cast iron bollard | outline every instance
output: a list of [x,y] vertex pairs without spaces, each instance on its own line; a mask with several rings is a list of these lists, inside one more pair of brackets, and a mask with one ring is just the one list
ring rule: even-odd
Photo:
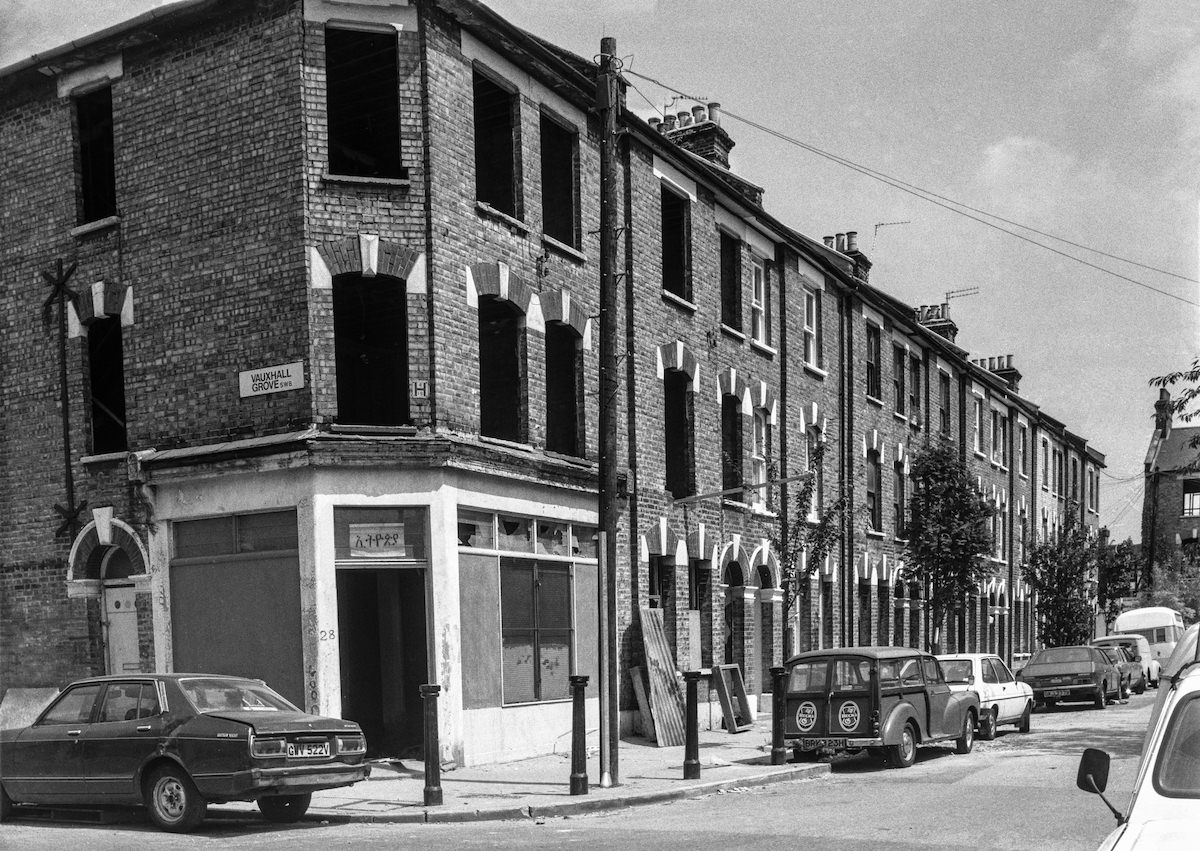
[[572,693],[573,711],[571,758],[570,795],[583,795],[589,793],[589,784],[587,770],[586,743],[586,723],[584,693],[589,677],[585,675],[570,675],[569,680]]
[[701,671],[688,671],[683,674],[686,684],[685,745],[685,751],[683,767],[683,779],[699,779],[701,775],[701,767],[698,755],[698,703],[697,696],[698,682],[701,676]]
[[784,743],[785,687],[784,680],[786,672],[784,667],[776,666],[770,668],[773,686],[772,691],[772,738],[771,765],[781,765],[787,762],[787,750]]
[[419,687],[424,704],[424,751],[425,773],[424,802],[426,806],[440,805],[444,802],[440,780],[440,750],[438,738],[438,715],[437,702],[441,687],[435,684],[424,684]]

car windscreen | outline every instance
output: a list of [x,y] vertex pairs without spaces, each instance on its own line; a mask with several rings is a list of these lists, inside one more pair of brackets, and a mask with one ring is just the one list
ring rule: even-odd
[[299,711],[296,707],[262,683],[250,680],[234,680],[219,678],[187,678],[179,681],[179,687],[196,710],[202,713],[236,710],[269,712],[276,711]]
[[1176,709],[1160,749],[1160,754],[1154,777],[1155,786],[1164,795],[1177,797],[1200,798],[1200,694],[1194,694]]
[[801,662],[793,666],[789,675],[787,689],[791,692],[824,691],[826,686],[828,663],[826,659],[808,662]]
[[941,664],[945,679],[948,683],[966,683],[972,675],[972,664],[970,660],[941,660]]
[[1079,647],[1048,648],[1041,651],[1031,658],[1029,664],[1053,664],[1091,661],[1091,656],[1088,648]]

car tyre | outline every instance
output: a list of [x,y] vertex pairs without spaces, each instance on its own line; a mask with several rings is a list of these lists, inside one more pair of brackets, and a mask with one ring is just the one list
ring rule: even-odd
[[1134,689],[1134,693],[1140,695],[1145,693],[1147,686],[1145,678],[1141,677],[1138,682]]
[[312,795],[308,794],[282,795],[265,797],[258,800],[258,807],[266,820],[278,823],[290,823],[295,822],[302,818],[310,806]]
[[980,740],[987,741],[995,740],[997,733],[998,721],[997,716],[994,710],[983,710],[979,720],[979,725],[978,736]]
[[14,803],[0,783],[0,822],[7,822],[11,817],[14,805]]
[[1018,732],[1023,733],[1030,733],[1031,718],[1033,707],[1031,702],[1027,703],[1018,723]]
[[960,754],[966,754],[970,753],[974,745],[975,719],[973,711],[968,711],[964,718],[963,726],[960,737],[956,741],[955,753]]
[[194,830],[206,816],[207,802],[202,798],[188,774],[181,767],[172,764],[162,766],[153,771],[147,780],[144,791],[144,803],[154,824],[164,831],[178,833]]
[[908,768],[914,764],[916,756],[916,733],[911,723],[905,725],[901,732],[900,742],[885,748],[888,763],[895,768]]
[[1102,710],[1106,708],[1107,702],[1107,685],[1102,683],[1097,689],[1094,699],[1095,708]]
[[1132,690],[1131,685],[1129,680],[1123,680],[1120,684],[1118,692],[1118,699],[1123,701],[1128,699]]

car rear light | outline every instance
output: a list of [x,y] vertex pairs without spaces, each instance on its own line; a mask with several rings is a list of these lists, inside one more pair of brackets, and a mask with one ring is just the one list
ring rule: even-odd
[[361,735],[337,736],[337,749],[339,754],[360,754],[366,752],[365,738]]
[[251,756],[267,758],[274,757],[287,757],[287,740],[283,737],[272,737],[256,738],[252,737],[250,745]]
[[1078,684],[1086,684],[1091,683],[1095,680],[1093,676],[1085,675],[1077,675],[1074,681]]

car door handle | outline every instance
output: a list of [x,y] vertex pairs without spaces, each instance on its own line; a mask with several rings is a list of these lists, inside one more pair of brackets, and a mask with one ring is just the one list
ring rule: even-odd
[[135,728],[139,732],[148,732],[152,729],[151,725],[148,724],[144,725],[140,725]]
[[68,730],[67,735],[71,737],[77,737],[82,734],[82,730]]

